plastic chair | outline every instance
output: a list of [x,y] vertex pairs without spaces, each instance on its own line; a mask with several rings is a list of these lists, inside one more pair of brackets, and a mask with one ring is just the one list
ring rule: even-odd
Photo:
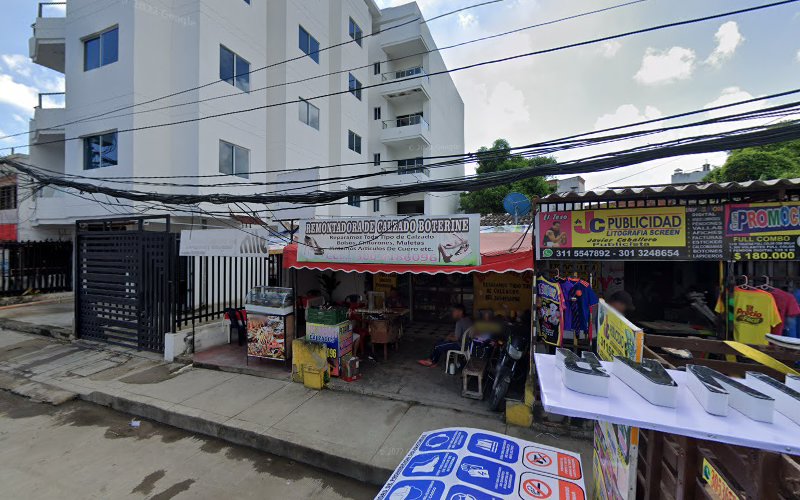
[[462,336],[461,343],[461,350],[449,350],[446,355],[445,360],[445,372],[449,374],[448,369],[450,365],[452,356],[454,363],[457,356],[463,356],[465,359],[465,363],[469,361],[470,355],[470,350],[467,346],[467,342],[471,341],[472,328],[471,327],[466,330]]

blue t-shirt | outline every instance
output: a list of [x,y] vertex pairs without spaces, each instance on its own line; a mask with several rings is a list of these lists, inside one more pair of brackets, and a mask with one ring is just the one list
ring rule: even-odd
[[574,280],[565,299],[566,303],[565,318],[565,329],[568,322],[570,329],[582,333],[588,332],[590,319],[590,309],[599,302],[599,299],[589,283],[583,280]]

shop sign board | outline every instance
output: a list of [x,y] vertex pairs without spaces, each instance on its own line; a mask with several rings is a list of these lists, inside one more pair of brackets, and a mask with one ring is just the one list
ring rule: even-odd
[[181,231],[179,251],[179,256],[203,256],[246,257],[267,257],[271,251],[280,251],[288,243],[273,236],[263,227],[258,228],[238,229],[189,230]]
[[725,246],[731,260],[796,260],[800,255],[800,202],[778,203],[727,204],[725,212]]
[[739,500],[740,498],[724,478],[708,460],[708,459],[704,457],[702,463],[702,479],[706,482],[717,499],[724,500]]
[[[594,483],[595,491],[606,491],[606,498],[635,498],[636,474],[638,452],[639,428],[621,425],[599,420],[595,422],[594,439]],[[598,305],[597,322],[597,356],[604,361],[613,361],[614,356],[621,356],[637,362],[642,361],[644,333],[601,299]]]
[[475,310],[490,309],[496,314],[501,314],[507,317],[514,317],[531,308],[532,296],[532,272],[522,273],[475,273],[473,280],[475,299]]
[[528,500],[586,500],[583,465],[579,454],[487,431],[468,428],[446,428],[423,433],[377,495],[375,500],[416,499],[434,500],[455,499],[497,500],[509,498]]
[[354,218],[306,220],[300,222],[298,234],[298,262],[322,262],[341,263],[454,266],[477,266],[481,264],[480,247],[480,216],[475,214],[443,216],[399,216],[368,218]]
[[537,259],[638,260],[721,260],[725,259],[723,239],[724,209],[723,205],[711,206],[706,205],[686,207],[652,207],[625,209],[586,210],[555,212],[540,212],[537,216],[536,241]]
[[392,288],[397,288],[398,278],[396,274],[376,273],[373,277],[373,290],[377,292],[382,292],[388,295]]

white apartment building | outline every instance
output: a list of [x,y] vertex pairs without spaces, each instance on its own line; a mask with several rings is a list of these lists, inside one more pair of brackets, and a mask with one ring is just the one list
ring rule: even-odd
[[[29,44],[32,61],[65,74],[65,95],[42,94],[30,126],[30,163],[39,167],[111,186],[165,193],[251,193],[345,189],[355,187],[407,183],[461,176],[464,167],[427,168],[423,157],[464,153],[464,106],[450,75],[426,76],[446,68],[427,26],[414,20],[422,15],[416,3],[380,10],[372,0],[67,0],[65,10],[53,10],[52,3],[41,3]],[[76,219],[115,217],[159,212],[146,205],[89,196],[78,197],[48,187],[20,205],[20,239],[70,236]],[[272,206],[276,218],[319,216],[359,216],[415,213],[444,214],[458,210],[456,193],[422,193],[395,199],[374,200],[351,197],[334,205],[299,210],[286,206]],[[336,178],[397,169],[403,172],[345,182]],[[202,206],[206,209],[235,214],[243,212],[239,206]],[[261,109],[219,117],[211,116],[251,108]],[[163,183],[189,183],[203,186],[172,186]],[[172,179],[146,179],[160,176],[190,176]],[[200,223],[187,214],[182,223]],[[268,184],[286,181],[300,182],[292,185]],[[146,102],[181,91],[168,99]],[[162,127],[152,126],[174,122],[184,123]]]

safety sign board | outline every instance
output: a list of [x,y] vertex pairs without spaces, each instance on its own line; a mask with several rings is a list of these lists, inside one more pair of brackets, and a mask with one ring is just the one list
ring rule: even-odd
[[423,433],[377,495],[375,500],[497,500],[510,499],[533,500],[586,500],[583,469],[579,454],[495,433],[471,428],[448,428]]

